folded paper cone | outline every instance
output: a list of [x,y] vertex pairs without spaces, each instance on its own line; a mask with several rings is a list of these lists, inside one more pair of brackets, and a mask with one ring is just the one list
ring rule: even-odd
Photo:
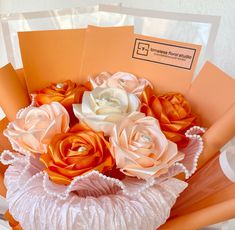
[[171,217],[183,215],[198,210],[196,204],[201,201],[211,196],[216,193],[221,191],[235,183],[235,170],[234,166],[235,154],[235,148],[228,148],[219,155],[215,157],[211,160],[194,175],[187,181],[189,185],[185,191],[181,195],[178,199],[171,213]]
[[9,223],[12,228],[12,230],[22,230],[22,229],[18,222],[14,220],[14,219],[8,210],[4,215],[5,219],[8,220]]
[[184,230],[194,230],[213,224],[224,221],[235,217],[235,199],[233,199],[221,203],[204,208],[198,211],[194,212],[188,214],[168,221],[162,226],[158,229],[165,229]]
[[6,196],[6,189],[4,183],[4,173],[6,169],[6,166],[5,166],[0,163],[0,195],[4,197]]
[[9,120],[10,121],[14,120],[17,112],[18,112],[18,110],[29,105],[30,103],[29,97],[27,91],[24,89],[22,84],[11,64],[9,64],[0,69],[0,83],[1,81],[0,88],[0,105],[4,111],[6,115]]
[[[11,149],[11,146],[9,142],[6,137],[2,134],[3,131],[6,127],[8,123],[8,121],[5,117],[4,119],[0,121],[0,153],[6,149]],[[6,189],[4,183],[4,173],[7,167],[7,166],[4,165],[0,163],[0,195],[5,196],[6,194]]]
[[226,201],[230,200],[235,199],[235,192],[234,194],[235,189],[235,185],[234,183],[225,188],[215,193],[214,193],[206,198],[196,203],[191,207],[190,207],[192,212],[197,211],[206,207],[208,207],[214,205],[219,204]]
[[6,189],[4,183],[4,173],[7,167],[7,166],[4,165],[0,163],[0,195],[4,197],[5,197],[6,193]]
[[202,154],[199,160],[199,163],[198,168],[200,168],[217,153],[218,153],[221,148],[231,139],[235,136],[235,102],[228,111],[217,121],[207,130],[203,136],[204,144],[204,149]]
[[5,130],[7,126],[9,121],[7,120],[9,119],[5,118],[1,120],[0,123],[0,153],[6,149],[11,149],[11,145],[7,138],[3,135],[3,131]]

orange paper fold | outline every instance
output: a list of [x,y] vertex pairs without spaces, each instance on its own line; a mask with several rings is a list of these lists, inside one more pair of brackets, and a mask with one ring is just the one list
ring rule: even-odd
[[[217,193],[234,184],[234,183],[227,178],[221,168],[219,159],[219,155],[211,160],[202,168],[195,173],[187,182],[189,185],[183,192],[177,200],[175,205],[171,212],[171,217],[183,215],[197,210],[197,204],[203,200],[207,199],[216,193]],[[207,203],[204,207],[209,205]],[[234,197],[235,199],[235,194]]]
[[3,165],[0,163],[0,195],[4,197],[6,196],[6,188],[4,184],[4,174],[7,167]]
[[47,87],[51,83],[56,83],[64,81],[68,79],[77,83],[80,79],[80,71],[82,62],[83,50],[86,29],[76,29],[74,30],[63,30],[45,31],[41,31],[19,32],[19,37],[22,59],[24,67],[26,78],[26,82],[29,92],[33,92],[40,89]]
[[193,109],[200,117],[202,122],[202,126],[208,127],[215,123],[235,102],[235,80],[220,69],[211,63],[207,61],[196,78],[192,83],[190,88],[186,95],[191,104]]
[[9,122],[7,118],[5,118],[1,120],[0,123],[0,152],[4,151],[6,149],[11,149],[11,146],[8,140],[3,134],[4,129],[7,127],[8,123]]
[[17,69],[16,71],[18,78],[19,78],[24,89],[27,91],[27,87],[26,82],[24,69]]
[[[0,121],[0,153],[6,149],[11,149],[11,146],[9,142],[5,136],[4,137],[3,132],[6,127],[8,123],[8,121],[5,117],[4,119]],[[6,189],[4,183],[4,173],[7,167],[7,166],[4,165],[0,163],[0,195],[1,195],[5,197],[6,193]]]
[[203,136],[204,145],[204,149],[201,156],[200,155],[199,161],[198,168],[202,167],[205,163],[209,161],[227,142],[235,136],[235,102],[228,111],[224,114],[207,130]]
[[[235,188],[235,184],[230,182],[230,185],[229,185],[223,189],[219,191],[212,194],[206,198],[196,203],[189,208],[191,209],[188,209],[188,212],[193,212],[204,208],[210,206],[214,205],[219,204],[222,202],[229,201],[227,200],[235,199],[235,192],[234,194]],[[224,183],[223,181],[222,183]]]
[[14,220],[14,219],[8,210],[4,215],[4,216],[8,221],[10,225],[12,228],[12,230],[23,230],[18,222]]
[[132,43],[134,34],[133,33],[133,27],[109,27],[103,28],[101,27],[89,26],[86,33],[86,40],[84,50],[83,65],[81,71],[81,75],[82,79],[87,79],[90,75],[94,77],[101,73],[105,71],[113,73],[115,72],[122,71],[124,72],[128,70],[132,64],[130,59],[132,50],[130,44]]
[[[218,205],[222,202],[228,201],[230,199],[235,199],[234,191],[235,185],[226,178],[223,174],[217,162],[217,164],[213,167],[214,171],[215,169],[214,176],[219,175],[220,178],[215,185],[211,184],[208,189],[212,189],[212,194],[208,194],[209,196],[205,198],[206,191],[204,191],[202,187],[201,196],[200,191],[194,196],[190,198],[193,200],[187,200],[187,196],[195,191],[191,191],[200,188],[200,184],[206,186],[212,181],[209,181],[206,185],[205,182],[200,180],[208,180],[207,170],[206,172],[204,168],[206,163],[210,165],[213,163],[213,156],[215,160],[219,156],[214,156],[220,152],[218,152],[229,140],[235,136],[235,104],[233,104],[231,108],[216,122],[207,130],[203,137],[204,141],[204,149],[202,154],[199,160],[198,171],[188,180],[189,186],[182,194],[176,204],[177,211],[173,209],[173,216],[178,215],[180,216],[185,215],[185,217],[176,218],[176,220],[169,223],[178,224],[178,220],[183,223],[184,218],[192,218],[187,213],[196,212],[192,216],[193,219],[195,214],[196,216],[202,210],[207,207]],[[215,223],[221,221],[216,217],[221,218],[219,214],[215,216],[211,223]],[[233,209],[232,211],[226,210],[227,216],[235,216]],[[204,225],[203,222],[199,221],[200,227],[208,225],[209,223]],[[201,175],[200,167],[203,172]],[[228,185],[229,189],[225,187]],[[218,187],[219,191],[215,189]],[[209,175],[213,177],[213,174]],[[216,188],[213,190],[213,186]],[[182,210],[180,204],[182,204]],[[189,202],[187,205],[187,201]]]
[[7,118],[11,121],[15,119],[16,114],[18,110],[29,105],[30,104],[29,97],[27,92],[24,88],[21,82],[18,77],[16,72],[13,68],[12,65],[9,64],[0,69],[0,100],[0,105],[4,111],[6,115]]
[[158,229],[179,230],[196,230],[205,226],[207,226],[218,222],[222,222],[235,217],[235,199],[232,199],[227,201],[214,205],[204,208],[195,212],[190,213],[168,221],[162,226]]

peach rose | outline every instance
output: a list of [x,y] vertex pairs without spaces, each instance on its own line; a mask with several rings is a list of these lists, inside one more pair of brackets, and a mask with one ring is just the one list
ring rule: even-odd
[[141,78],[138,78],[132,74],[124,72],[118,72],[112,75],[107,72],[103,72],[95,78],[90,78],[91,86],[92,84],[93,88],[99,87],[104,88],[108,87],[119,88],[124,90],[129,93],[136,94],[134,95],[140,96],[146,86],[149,85],[151,86],[151,83],[145,79]]
[[82,104],[74,104],[73,107],[75,116],[79,119],[84,122],[94,130],[97,131],[104,131],[105,135],[109,135],[115,123],[117,123],[121,118],[125,117],[128,113],[139,110],[139,105],[140,103],[138,98],[133,94],[128,93],[122,89],[116,88],[104,88],[97,87],[93,91],[84,93],[82,101]]
[[53,136],[59,133],[66,132],[69,128],[69,116],[66,110],[60,103],[56,102],[52,102],[51,104],[46,104],[39,107],[29,107],[19,112],[15,121],[10,123],[7,128],[4,132],[4,135],[9,139],[13,146],[17,149],[22,149],[27,150],[33,153],[43,153],[47,151],[47,147],[51,140]]
[[69,185],[73,178],[78,176],[83,175],[93,170],[96,170],[102,173],[112,169],[114,165],[114,161],[110,151],[109,143],[106,141],[102,132],[95,132],[90,129],[84,124],[78,123],[67,133],[59,134],[54,137],[49,145],[47,154],[42,154],[40,159],[42,163],[44,163],[46,167],[45,171],[47,172],[51,180],[55,182],[55,183]]
[[121,169],[122,172],[129,176],[137,177],[143,179],[148,179],[152,177],[157,177],[168,172],[168,170],[174,163],[183,159],[184,155],[178,152],[176,144],[168,140],[162,132],[158,122],[155,118],[147,116],[147,118],[143,113],[135,112],[120,121],[114,128],[110,138],[111,147],[111,151],[116,162],[117,167]]
[[190,104],[184,97],[181,93],[168,93],[157,96],[150,87],[147,87],[143,93],[141,97],[141,112],[142,112],[149,116],[152,116],[158,119],[160,124],[161,128],[168,139],[176,143],[180,147],[184,147],[188,144],[188,140],[185,135],[186,131],[195,124],[195,120],[197,119],[196,115],[192,113]]

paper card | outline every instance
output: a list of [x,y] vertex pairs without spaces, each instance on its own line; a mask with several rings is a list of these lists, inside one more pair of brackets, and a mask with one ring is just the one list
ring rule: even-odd
[[196,113],[200,115],[202,121],[202,125],[207,127],[211,125],[219,119],[235,102],[235,80],[233,79],[217,67],[210,62],[206,62],[206,63],[195,80],[193,82],[187,94],[187,98],[190,100],[192,107]]
[[131,57],[132,53],[131,46],[133,39],[134,34],[133,31],[133,27],[129,26],[121,27],[101,27],[89,26],[86,33],[86,38],[84,52],[83,64],[82,66],[81,77],[83,80],[87,80],[89,75],[95,76],[104,71],[111,72],[123,71],[127,71],[131,68],[130,65],[132,65],[130,56]]
[[82,74],[83,78],[90,74],[94,76],[103,71],[107,71],[111,72],[122,71],[130,72],[140,77],[141,76],[150,80],[161,92],[172,91],[176,91],[184,93],[190,85],[200,50],[200,46],[196,45],[178,42],[139,35],[131,35],[129,30],[128,32],[125,27],[117,28],[92,27],[94,26],[88,28],[86,36],[86,44],[84,50],[84,57]]
[[17,75],[20,80],[22,85],[25,90],[27,90],[27,87],[26,82],[24,69],[17,69],[16,72]]
[[[141,35],[135,35],[135,42],[133,46],[133,51],[132,60],[134,64],[133,67],[136,71],[138,75],[141,75],[149,79],[159,91],[164,92],[172,92],[172,91],[185,93],[190,85],[197,62],[201,47],[198,45],[184,43],[168,40],[157,38],[149,37]],[[146,53],[142,52],[144,48],[142,47],[146,47]]]
[[80,71],[82,60],[83,48],[86,29],[78,29],[76,30],[64,30],[42,31],[20,32],[19,37],[22,58],[25,72],[26,76],[26,81],[29,92],[46,87],[52,82],[58,82],[63,81],[67,79],[77,82],[79,78]]

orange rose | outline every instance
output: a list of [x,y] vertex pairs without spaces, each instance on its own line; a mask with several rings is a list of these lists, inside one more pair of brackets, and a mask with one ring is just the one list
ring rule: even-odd
[[88,82],[83,85],[79,85],[69,80],[68,80],[61,83],[52,83],[50,86],[36,92],[36,98],[35,96],[36,105],[39,106],[44,104],[48,104],[52,102],[59,102],[66,108],[70,115],[72,121],[76,118],[73,114],[72,108],[72,104],[77,103],[75,104],[81,103],[82,98],[83,94],[85,91],[89,91],[91,90],[91,86],[89,82]]
[[113,158],[110,152],[110,147],[108,142],[106,141],[102,132],[95,132],[91,130],[83,124],[77,124],[67,133],[63,133],[55,136],[52,140],[50,145],[49,145],[47,154],[42,154],[40,160],[45,164],[46,168],[45,170],[48,174],[51,180],[55,182],[55,183],[67,185],[76,177],[87,173],[93,170],[96,170],[103,173],[107,171],[112,169],[114,162]]
[[192,113],[190,104],[184,97],[181,93],[168,93],[157,96],[154,93],[152,88],[146,86],[146,88],[142,95],[141,100],[142,103],[141,108],[141,112],[142,112],[149,116],[152,116],[158,119],[160,124],[161,128],[168,139],[176,143],[180,147],[184,147],[188,144],[188,140],[185,135],[185,131],[195,124],[196,116]]

